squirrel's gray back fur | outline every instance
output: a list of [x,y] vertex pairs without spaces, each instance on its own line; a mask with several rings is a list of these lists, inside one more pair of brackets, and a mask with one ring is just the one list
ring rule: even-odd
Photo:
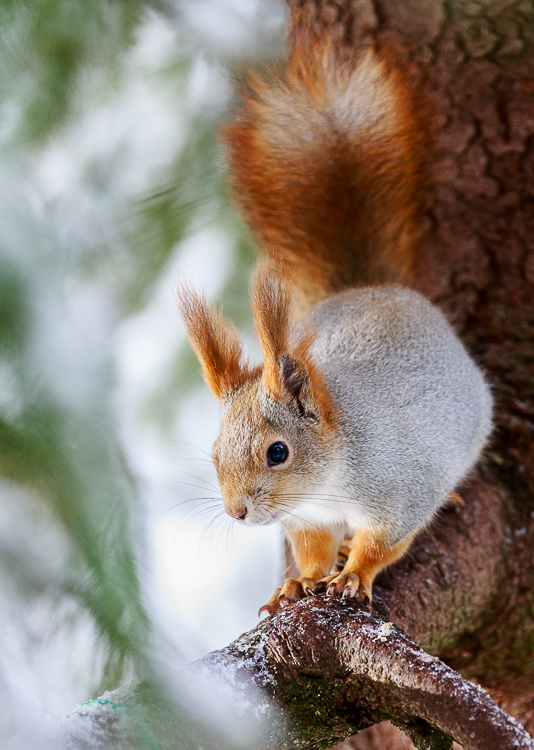
[[352,497],[369,523],[390,527],[393,542],[429,523],[436,511],[475,464],[491,430],[492,396],[483,376],[441,312],[415,291],[394,285],[348,290],[328,298],[315,309],[307,321],[317,334],[310,354],[323,376],[338,413],[338,465],[343,467],[343,477],[339,476],[347,496]]

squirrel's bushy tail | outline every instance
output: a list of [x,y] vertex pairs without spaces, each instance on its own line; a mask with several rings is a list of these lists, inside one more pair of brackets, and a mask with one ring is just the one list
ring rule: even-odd
[[359,54],[313,30],[311,24],[299,17],[293,19],[289,60],[282,74],[261,75],[249,73],[233,120],[223,129],[238,200],[266,255],[273,260],[286,278],[297,287],[307,307],[329,295],[348,287],[391,282],[410,283],[414,263],[418,206],[421,142],[407,80],[385,53],[371,49]]

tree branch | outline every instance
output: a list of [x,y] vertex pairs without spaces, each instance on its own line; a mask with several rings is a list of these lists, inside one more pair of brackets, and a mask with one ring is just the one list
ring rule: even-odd
[[211,654],[188,668],[195,674],[216,676],[223,681],[231,680],[238,690],[248,691],[251,682],[266,691],[280,713],[287,718],[285,725],[275,720],[268,747],[283,750],[291,748],[326,748],[375,723],[388,719],[408,733],[422,747],[445,747],[443,733],[461,744],[465,750],[504,750],[508,748],[534,748],[534,742],[519,724],[498,707],[482,688],[467,681],[437,658],[426,653],[393,624],[385,621],[357,603],[324,597],[314,597],[302,601],[273,616],[223,650]]
[[[157,716],[149,710],[145,685],[120,689],[89,706],[83,706],[61,723],[70,748],[83,748],[88,736],[99,737],[107,748],[144,747],[140,739],[157,738],[150,747],[215,750],[231,747],[217,734],[206,732],[207,693],[215,684],[231,705],[240,707],[243,727],[254,723],[251,741],[256,750],[322,750],[374,724],[388,719],[409,735],[418,748],[450,749],[452,738],[468,750],[534,750],[534,742],[521,726],[497,705],[481,687],[466,680],[434,656],[429,655],[399,629],[355,601],[317,596],[302,600],[267,619],[232,644],[190,665],[181,675],[186,685],[204,685],[188,715],[181,714],[162,695],[151,699],[157,706]],[[161,741],[162,732],[171,741]]]

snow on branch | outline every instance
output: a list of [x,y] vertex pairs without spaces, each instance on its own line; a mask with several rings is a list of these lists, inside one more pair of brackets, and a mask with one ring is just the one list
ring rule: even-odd
[[[389,720],[405,732],[419,749],[448,750],[455,739],[466,750],[534,750],[534,742],[518,722],[501,709],[481,687],[468,681],[437,658],[425,652],[399,628],[357,602],[317,595],[300,601],[269,618],[225,648],[207,655],[176,675],[174,691],[170,679],[125,686],[83,706],[61,721],[60,736],[54,733],[45,749],[78,750],[104,747],[108,750],[177,750],[249,750],[326,750],[340,741],[376,723]],[[18,738],[16,748],[27,747]]]
[[429,655],[392,623],[383,620],[355,602],[323,597],[314,597],[301,601],[266,620],[223,650],[213,653],[188,668],[194,673],[215,676],[222,682],[231,683],[236,694],[242,692],[244,706],[252,684],[266,692],[270,700],[262,706],[260,701],[255,708],[266,713],[277,711],[286,721],[273,721],[266,748],[326,748],[374,723],[388,719],[405,731],[419,747],[447,747],[446,735],[460,743],[465,750],[505,750],[515,748],[534,749],[534,742],[521,726],[498,706],[482,688],[466,680],[436,657]]

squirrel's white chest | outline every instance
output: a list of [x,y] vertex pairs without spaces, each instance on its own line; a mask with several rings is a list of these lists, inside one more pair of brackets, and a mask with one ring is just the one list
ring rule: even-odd
[[343,460],[339,459],[332,463],[328,476],[322,480],[303,489],[301,498],[295,506],[291,518],[287,520],[292,528],[313,528],[318,526],[322,528],[330,528],[334,527],[352,534],[356,528],[367,528],[371,522],[363,504],[350,494],[350,486],[347,480],[346,464]]

